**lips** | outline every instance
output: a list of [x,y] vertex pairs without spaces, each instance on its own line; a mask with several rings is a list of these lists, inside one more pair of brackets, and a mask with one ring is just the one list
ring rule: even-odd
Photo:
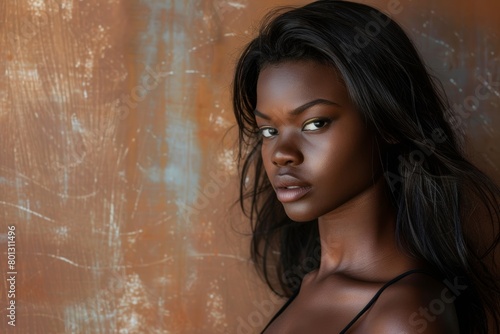
[[275,177],[274,182],[274,187],[278,200],[283,203],[287,203],[296,201],[302,198],[311,190],[311,186],[307,183],[303,181],[296,177],[289,174],[280,174]]

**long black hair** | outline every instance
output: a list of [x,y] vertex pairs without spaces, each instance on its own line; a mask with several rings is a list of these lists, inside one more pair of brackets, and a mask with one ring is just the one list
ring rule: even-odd
[[248,44],[238,60],[233,83],[233,107],[239,129],[240,205],[252,224],[251,256],[266,282],[277,294],[289,296],[299,287],[302,277],[319,266],[320,247],[317,220],[298,224],[288,218],[266,175],[260,153],[261,143],[254,114],[257,98],[256,89],[259,73],[265,66],[289,61],[312,60],[333,66],[343,78],[351,99],[368,124],[375,129],[383,148],[380,154],[386,180],[390,186],[393,205],[397,211],[396,238],[401,248],[414,257],[424,260],[443,278],[467,287],[456,300],[455,304],[462,333],[488,333],[488,316],[499,333],[500,291],[494,258],[500,238],[498,230],[500,189],[494,181],[467,160],[450,120],[454,117],[440,84],[428,72],[415,47],[399,25],[378,10],[366,5],[346,1],[320,0],[299,8],[282,8],[272,12],[265,18],[257,37]]

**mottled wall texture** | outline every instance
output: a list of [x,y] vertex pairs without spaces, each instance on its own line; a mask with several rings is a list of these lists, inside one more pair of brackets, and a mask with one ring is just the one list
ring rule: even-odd
[[[236,198],[235,138],[229,92],[235,60],[243,45],[250,40],[262,15],[274,5],[304,4],[309,1],[189,0],[4,0],[0,2],[0,287],[0,333],[256,333],[282,302],[271,295],[257,277],[248,259],[248,227],[237,209],[230,209]],[[442,80],[459,113],[457,129],[463,132],[473,159],[492,176],[500,176],[499,128],[500,81],[499,0],[373,0],[367,2],[393,15],[409,31],[436,75]]]

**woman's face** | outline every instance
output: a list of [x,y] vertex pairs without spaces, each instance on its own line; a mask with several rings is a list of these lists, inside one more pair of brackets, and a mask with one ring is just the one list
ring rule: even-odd
[[381,167],[373,133],[367,126],[349,98],[343,82],[333,67],[310,61],[296,61],[266,66],[260,73],[257,85],[257,104],[255,112],[256,120],[263,138],[261,154],[266,172],[279,200],[283,203],[287,215],[294,221],[309,221],[320,217],[335,210],[365,190],[373,184],[374,175],[380,176]]

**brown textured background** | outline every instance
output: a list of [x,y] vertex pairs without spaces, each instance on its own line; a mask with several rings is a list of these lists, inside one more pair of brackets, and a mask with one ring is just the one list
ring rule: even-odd
[[[258,21],[271,6],[289,4],[304,4],[311,1],[189,0],[5,0],[0,2],[0,274],[0,333],[249,333],[259,330],[282,302],[269,294],[248,263],[248,226],[236,210],[228,210],[236,197],[236,176],[234,156],[235,130],[226,133],[233,123],[229,96],[231,75],[238,52],[254,33]],[[457,106],[471,102],[477,86],[489,82],[489,97],[480,101],[477,109],[460,118],[460,129],[465,135],[473,160],[498,179],[500,172],[499,131],[500,76],[499,1],[399,0],[401,12],[393,16],[404,25]],[[7,226],[16,226],[16,327],[7,326]],[[364,1],[386,11],[393,0]]]

